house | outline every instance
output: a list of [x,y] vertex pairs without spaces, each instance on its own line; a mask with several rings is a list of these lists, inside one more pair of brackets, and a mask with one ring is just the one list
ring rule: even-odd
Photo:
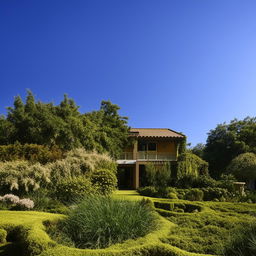
[[168,162],[177,161],[179,147],[185,136],[182,134],[167,128],[130,128],[131,145],[124,149],[123,153],[119,160],[117,160],[118,166],[118,180],[120,189],[136,189],[140,186],[143,186],[145,181],[145,165],[150,162],[156,164],[162,164]]

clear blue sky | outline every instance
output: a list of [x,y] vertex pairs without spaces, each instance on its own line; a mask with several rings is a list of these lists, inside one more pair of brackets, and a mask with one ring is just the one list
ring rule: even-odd
[[6,113],[5,107],[12,105],[14,96],[19,94],[24,98],[26,88],[30,88],[39,99],[46,102],[51,101],[59,103],[65,92],[74,99],[82,112],[98,109],[102,99],[110,100],[121,106],[121,114],[129,117],[129,125],[133,127],[166,127],[185,133],[188,137],[188,142],[195,144],[206,140],[208,131],[219,123],[230,120],[236,117],[255,116],[256,106],[256,0],[239,0],[120,0],[60,1],[54,0],[28,1],[1,0],[0,8],[0,113]]

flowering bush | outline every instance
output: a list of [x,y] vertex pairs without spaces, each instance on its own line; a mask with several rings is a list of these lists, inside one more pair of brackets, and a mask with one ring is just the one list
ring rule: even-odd
[[21,208],[22,209],[33,209],[34,207],[34,203],[31,199],[25,198],[24,199],[20,199],[17,203],[17,206]]
[[4,202],[8,204],[17,204],[19,201],[20,200],[19,197],[12,194],[7,194],[2,197],[0,197],[0,201]]
[[3,196],[0,196],[0,202],[1,202],[8,208],[14,209],[17,210],[30,210],[34,208],[34,203],[31,199],[27,198],[21,199],[17,196],[12,194],[7,194]]

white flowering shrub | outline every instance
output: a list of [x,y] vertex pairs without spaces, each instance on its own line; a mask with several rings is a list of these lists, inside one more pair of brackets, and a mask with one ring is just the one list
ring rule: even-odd
[[17,204],[19,201],[20,200],[18,196],[11,194],[7,194],[2,197],[0,197],[0,201],[4,202],[8,204]]
[[12,194],[7,194],[3,196],[0,196],[0,202],[1,202],[7,206],[9,208],[17,210],[30,210],[34,208],[34,204],[33,200],[32,200],[28,198],[21,199],[17,196]]
[[38,163],[32,164],[26,161],[13,161],[9,162],[0,162],[0,188],[2,193],[7,193],[11,191],[17,191],[20,195],[30,191],[34,191],[41,187],[46,185],[46,184],[50,183],[50,169],[45,166]]
[[21,207],[19,208],[29,209],[29,210],[34,208],[34,203],[31,199],[25,198],[24,199],[20,199],[17,203],[17,206]]
[[92,175],[99,170],[104,169],[108,170],[116,176],[117,165],[107,154],[100,154],[93,152],[88,152],[83,149],[76,149],[68,152],[66,158],[44,165],[37,163],[33,164],[27,161],[20,161],[0,162],[0,191],[2,194],[13,193],[20,195],[25,195],[29,192],[33,192],[41,188],[47,189],[53,192],[57,184],[63,181],[63,179],[72,179],[78,177],[83,177],[89,180],[91,180]]

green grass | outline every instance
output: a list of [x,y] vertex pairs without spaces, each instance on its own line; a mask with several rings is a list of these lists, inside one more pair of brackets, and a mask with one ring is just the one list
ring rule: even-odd
[[[250,223],[255,222],[256,208],[255,204],[241,203],[213,202],[194,202],[179,200],[158,199],[152,198],[150,200],[160,202],[157,206],[166,208],[156,210],[165,217],[158,217],[158,225],[155,230],[143,237],[129,240],[116,244],[104,249],[79,249],[59,244],[51,239],[45,231],[45,226],[42,224],[47,221],[55,223],[58,220],[63,218],[63,215],[29,211],[24,212],[4,211],[0,211],[0,227],[10,232],[15,232],[19,234],[18,238],[22,243],[26,250],[31,254],[43,256],[147,256],[188,256],[211,255],[221,255],[223,248],[228,241],[230,236],[236,232],[238,226],[248,226]],[[0,255],[6,256],[11,255],[16,256],[20,255],[15,244],[9,244],[0,246]],[[113,197],[133,200],[137,200],[143,198],[133,191],[117,191]],[[184,208],[192,209],[194,205],[200,211],[185,212],[179,211],[178,208]],[[169,203],[174,204],[174,207],[167,208],[163,203]]]
[[107,197],[94,196],[85,198],[78,204],[76,208],[71,210],[67,217],[52,229],[53,237],[57,236],[59,239],[63,235],[65,240],[70,244],[72,240],[76,247],[81,248],[105,248],[117,243],[120,243],[128,239],[133,239],[144,236],[150,232],[156,229],[157,221],[157,215],[150,205],[145,201],[132,201]]

